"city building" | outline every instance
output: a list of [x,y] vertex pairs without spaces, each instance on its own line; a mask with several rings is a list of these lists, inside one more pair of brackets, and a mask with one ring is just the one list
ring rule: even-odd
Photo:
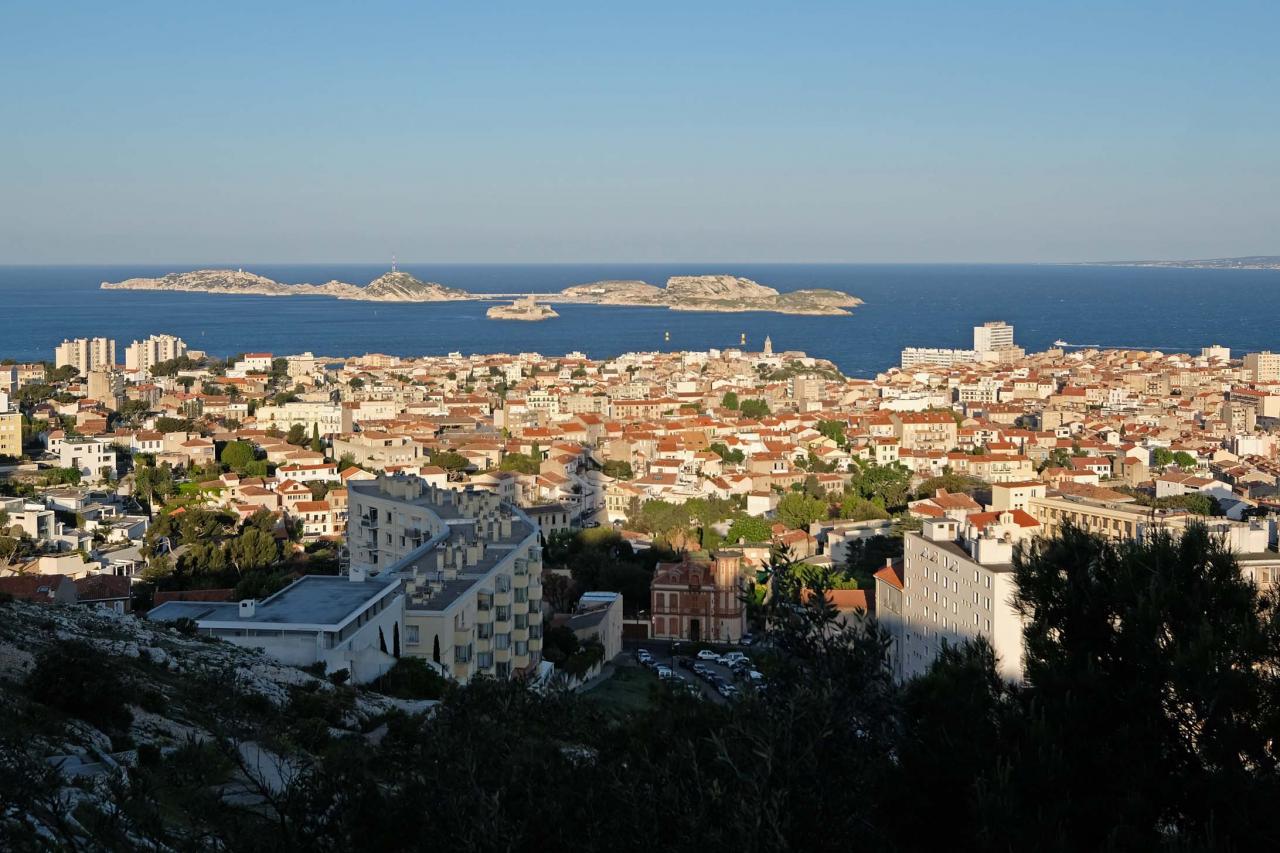
[[55,367],[74,366],[82,377],[95,370],[112,370],[115,366],[115,341],[107,338],[78,339],[66,340],[56,347],[54,357]]
[[23,454],[22,434],[22,417],[20,412],[5,405],[0,408],[0,457],[7,457],[18,458]]
[[114,478],[116,467],[116,458],[115,447],[111,442],[85,436],[73,436],[65,438],[56,445],[59,467],[75,469],[80,473],[82,481],[88,483],[95,483]]
[[1273,353],[1269,351],[1246,354],[1243,359],[1243,366],[1249,380],[1258,383],[1272,383],[1280,381],[1280,353]]
[[404,597],[401,580],[393,575],[375,576],[353,566],[349,576],[305,575],[266,599],[234,602],[167,601],[148,612],[151,621],[171,622],[180,619],[193,619],[199,632],[241,646],[260,649],[283,663],[302,667],[323,662],[326,672],[348,671],[353,682],[366,683],[385,673],[400,655],[403,635]]
[[921,533],[908,532],[904,539],[902,613],[900,621],[894,622],[902,677],[911,678],[926,671],[945,643],[953,646],[983,636],[997,654],[997,670],[1006,680],[1021,681],[1023,669],[1023,620],[1013,604],[1015,585],[1011,568],[1015,544],[1039,532],[1040,524],[1023,510],[1007,510],[972,514],[963,522],[947,516],[925,520]]
[[149,373],[151,368],[157,364],[179,358],[187,353],[187,346],[183,340],[173,335],[163,334],[151,336],[141,341],[135,340],[125,349],[125,369],[130,372]]
[[488,491],[439,488],[416,476],[398,474],[348,483],[348,545],[351,569],[401,577],[405,583],[405,626],[404,653],[428,659],[450,678],[463,683],[480,674],[503,678],[537,675],[541,664],[543,618],[541,577],[542,567],[538,527],[519,508]]
[[736,643],[745,631],[743,556],[740,551],[726,550],[709,555],[686,555],[681,561],[657,564],[651,585],[651,636],[660,639]]

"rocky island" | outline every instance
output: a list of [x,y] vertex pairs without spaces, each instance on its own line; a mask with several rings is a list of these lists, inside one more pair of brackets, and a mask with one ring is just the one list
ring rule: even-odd
[[102,282],[101,289],[189,292],[269,296],[321,296],[349,300],[401,302],[484,301],[515,299],[513,304],[494,307],[487,316],[497,319],[540,320],[558,316],[550,308],[533,301],[624,306],[661,307],[681,311],[710,312],[764,312],[821,316],[846,315],[863,301],[845,292],[828,289],[807,289],[783,293],[749,279],[728,275],[672,276],[663,287],[636,280],[601,281],[568,287],[555,294],[478,294],[418,279],[408,273],[393,270],[362,286],[334,280],[321,284],[288,284],[241,270],[205,269],[153,278],[133,278],[118,282]]
[[847,309],[862,305],[862,300],[841,291],[826,289],[801,290],[784,293],[746,278],[726,275],[702,275],[698,276],[673,276],[661,287],[635,280],[603,281],[569,287],[548,299],[552,301],[628,306],[654,306],[683,311],[738,312],[760,311],[791,314],[818,315],[844,315],[850,313]]
[[267,296],[322,296],[350,300],[402,302],[431,302],[464,300],[474,298],[465,291],[432,282],[424,282],[405,272],[391,271],[363,286],[332,280],[323,284],[287,284],[241,270],[198,270],[184,273],[171,273],[159,278],[133,278],[118,282],[103,282],[100,288],[110,290],[151,290]]
[[560,315],[548,306],[538,304],[534,296],[528,296],[517,299],[510,305],[496,305],[489,308],[485,315],[491,319],[527,321],[539,321],[555,318]]

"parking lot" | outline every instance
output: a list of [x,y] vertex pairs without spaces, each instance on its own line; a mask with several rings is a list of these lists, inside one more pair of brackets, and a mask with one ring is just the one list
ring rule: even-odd
[[[710,701],[721,703],[752,688],[751,684],[736,675],[731,667],[721,662],[710,660],[699,660],[696,656],[672,654],[672,643],[649,642],[638,644],[632,651],[632,658],[641,664],[641,655],[647,654],[653,662],[652,669],[656,672],[660,665],[670,668],[679,681],[696,688],[702,697]],[[728,698],[718,690],[718,684],[730,685],[733,690]],[[749,655],[749,649],[742,649],[742,653]]]

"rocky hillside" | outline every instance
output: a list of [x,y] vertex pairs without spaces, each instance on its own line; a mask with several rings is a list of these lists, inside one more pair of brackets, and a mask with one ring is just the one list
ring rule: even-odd
[[[49,848],[103,849],[95,841],[101,822],[126,799],[131,786],[154,782],[215,807],[223,800],[253,807],[337,743],[376,743],[390,718],[426,711],[435,703],[398,699],[333,682],[278,663],[258,653],[129,616],[121,617],[82,607],[64,607],[0,601],[0,849],[28,849],[36,833],[47,832],[60,839]],[[169,807],[194,808],[194,804],[169,803]]]
[[103,282],[100,288],[111,290],[146,290],[270,296],[322,296],[351,300],[407,302],[434,302],[472,298],[467,292],[432,282],[424,282],[405,272],[392,272],[382,275],[363,287],[335,280],[322,284],[287,284],[241,270],[216,270],[208,269],[181,273],[171,273],[158,278],[133,278],[118,282]]

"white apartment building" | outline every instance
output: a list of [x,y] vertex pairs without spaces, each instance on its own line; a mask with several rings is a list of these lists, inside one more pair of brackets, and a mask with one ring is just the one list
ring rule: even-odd
[[79,471],[83,482],[96,483],[104,480],[104,469],[113,477],[116,467],[116,455],[114,446],[111,442],[83,436],[72,436],[64,439],[55,445],[60,468],[73,468]]
[[339,403],[321,402],[291,401],[277,406],[261,406],[255,411],[256,426],[261,429],[277,429],[286,433],[294,424],[303,424],[309,437],[317,432],[322,436],[351,432],[353,425],[352,410]]
[[348,546],[351,568],[403,578],[406,592],[404,653],[429,659],[449,677],[464,683],[479,673],[499,678],[536,674],[541,667],[542,631],[541,553],[538,528],[522,511],[489,491],[440,489],[417,476],[397,475],[349,483]]
[[400,655],[403,637],[404,597],[399,579],[393,576],[371,576],[354,567],[348,577],[306,575],[262,601],[248,599],[235,603],[170,601],[153,608],[146,617],[154,621],[172,621],[188,617],[196,622],[198,632],[244,647],[260,649],[283,663],[304,667],[323,661],[327,673],[347,669],[353,682],[366,683],[385,673]]
[[1023,510],[974,513],[963,523],[948,517],[926,520],[920,533],[907,533],[904,544],[902,617],[896,626],[895,649],[904,679],[925,673],[945,643],[953,646],[982,636],[991,644],[997,656],[997,670],[1005,679],[1020,681],[1023,674],[1023,620],[1012,604],[1015,590],[1012,568],[1014,544],[1038,531],[1040,526]]
[[992,321],[973,328],[973,349],[980,354],[996,350],[1007,349],[1014,346],[1014,328],[1002,321]]
[[91,371],[112,369],[115,365],[115,341],[107,338],[81,338],[72,340],[65,340],[55,348],[55,367],[72,366],[76,367],[80,375],[86,375]]
[[909,347],[902,350],[900,360],[901,368],[908,369],[923,366],[949,367],[958,364],[978,362],[979,358],[978,353],[973,350],[938,348]]
[[151,367],[161,362],[173,360],[186,354],[187,346],[183,340],[173,335],[164,334],[151,336],[141,341],[132,341],[125,351],[125,368],[131,372],[149,372]]

